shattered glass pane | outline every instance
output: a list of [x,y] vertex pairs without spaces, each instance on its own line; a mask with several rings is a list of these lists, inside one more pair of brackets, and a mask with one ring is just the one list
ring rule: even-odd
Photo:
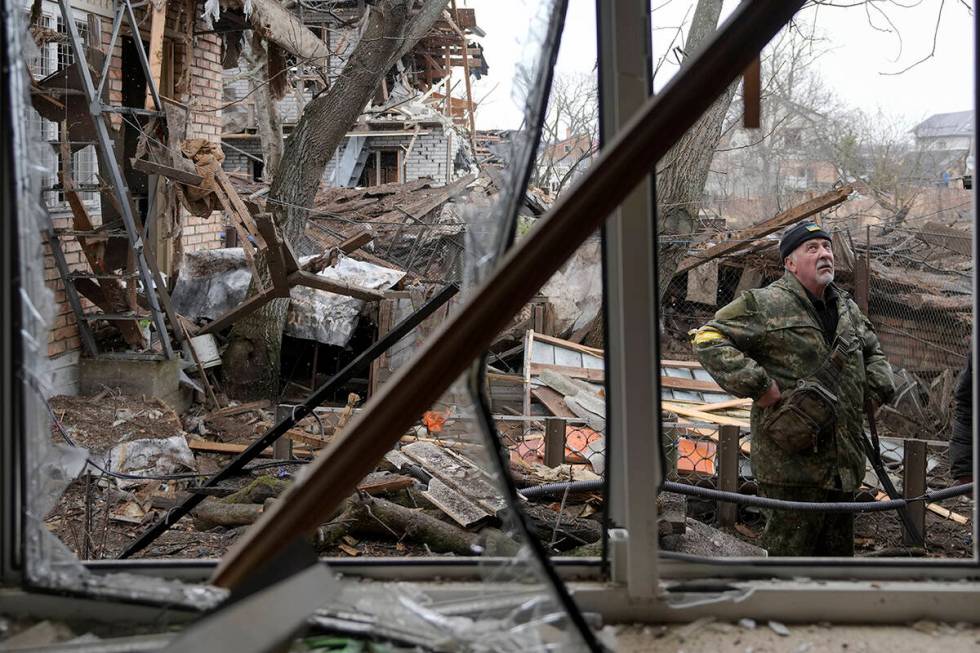
[[[592,84],[582,125],[550,124],[541,117],[564,3],[527,1],[514,7],[526,20],[501,24],[488,5],[413,3],[412,19],[428,26],[374,68],[384,71],[332,142],[296,168],[286,152],[305,135],[319,106],[362,92],[350,84],[372,56],[372,35],[399,14],[356,3],[300,3],[284,16],[267,1],[232,5],[149,3],[133,9],[148,49],[115,31],[112,8],[70,7],[68,24],[58,3],[46,3],[32,32],[17,15],[25,82],[30,61],[34,92],[23,96],[23,196],[35,200],[20,218],[30,375],[28,551],[30,582],[107,597],[211,608],[227,596],[224,589],[129,574],[95,573],[81,559],[221,557],[316,454],[332,443],[358,409],[495,267],[511,238],[525,236],[576,171],[538,161],[539,138],[549,150],[591,161],[596,105]],[[376,594],[349,579],[310,623],[347,633],[360,623],[397,641],[468,650],[576,650],[584,644],[509,510],[466,386],[456,383],[315,535],[318,552],[329,557],[447,557],[465,560],[487,583],[476,594],[404,587]],[[601,351],[559,339],[585,327],[602,305],[596,255],[528,306],[498,342],[490,375],[493,417],[521,485],[601,480],[604,469]],[[295,406],[448,283],[464,290],[430,319],[337,387],[326,404],[300,423],[238,474],[208,481],[227,461],[295,412]],[[546,553],[599,554],[601,500],[544,493],[555,505],[521,499]],[[496,94],[517,118],[482,129],[476,111],[492,92],[493,73],[507,79],[510,90]],[[578,368],[590,382],[518,373],[546,354],[551,365]],[[563,391],[571,415],[551,415],[531,391],[557,403]],[[562,141],[558,132],[585,125],[584,147]],[[248,20],[267,20],[270,11],[285,23],[252,34]],[[498,31],[499,57],[495,61],[480,15]],[[91,95],[118,110],[90,116]],[[161,523],[167,526],[137,551],[129,548]],[[284,192],[288,169],[308,180]],[[523,353],[515,349],[533,330],[542,336]],[[142,77],[147,56],[155,90]],[[236,373],[235,356],[249,360]]]

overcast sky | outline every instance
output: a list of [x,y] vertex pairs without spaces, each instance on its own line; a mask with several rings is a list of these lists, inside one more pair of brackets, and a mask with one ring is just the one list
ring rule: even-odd
[[[801,13],[801,20],[812,22],[828,41],[831,51],[818,61],[819,74],[846,104],[872,112],[880,110],[913,124],[932,114],[972,109],[972,19],[962,0],[923,0],[913,8],[888,5],[887,12],[895,27],[890,27],[879,14],[872,14],[872,26],[863,7],[845,8],[814,7]],[[488,34],[482,39],[490,75],[474,84],[474,99],[483,99],[477,113],[477,128],[516,128],[523,114],[512,96],[512,83],[517,65],[535,54],[527,32],[543,29],[545,0],[457,0],[460,6],[475,7],[477,22]],[[557,69],[568,72],[590,72],[596,58],[594,0],[571,0]],[[658,58],[667,48],[677,29],[693,10],[696,0],[655,0],[653,43]],[[943,7],[934,56],[901,75],[886,75],[902,70],[931,53],[939,6]],[[737,0],[725,0],[725,14],[738,5]]]

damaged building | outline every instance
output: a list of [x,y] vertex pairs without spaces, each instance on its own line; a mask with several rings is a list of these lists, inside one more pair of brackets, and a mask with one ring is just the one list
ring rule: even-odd
[[[475,11],[465,8],[439,19],[406,57],[382,81],[372,102],[349,129],[323,173],[325,187],[362,187],[412,182],[424,177],[444,185],[476,170],[473,144],[475,104],[470,91],[470,77],[478,79],[489,72],[481,46],[471,38],[486,35],[477,25]],[[256,82],[247,62],[255,61],[251,52],[241,61],[234,59],[242,44],[230,42],[243,34],[238,30],[225,37],[224,99],[229,108],[223,114],[222,143],[226,151],[225,169],[250,174],[256,180],[262,179],[265,161],[258,120],[275,120],[287,137],[308,103],[337,80],[358,40],[360,7],[335,7],[328,3],[318,10],[316,5],[300,6],[295,15],[304,26],[323,36],[327,50],[325,66],[303,65],[300,53],[270,54],[283,60],[282,84],[270,83],[270,105],[262,105],[264,94],[255,92]],[[244,24],[244,14],[225,11],[217,25]],[[467,93],[447,93],[463,81]]]

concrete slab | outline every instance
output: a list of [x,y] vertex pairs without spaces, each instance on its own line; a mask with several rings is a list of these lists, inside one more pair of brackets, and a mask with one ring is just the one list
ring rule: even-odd
[[106,388],[118,389],[128,395],[155,397],[165,402],[179,414],[187,410],[191,403],[191,393],[179,384],[180,361],[176,359],[159,361],[145,360],[117,360],[95,359],[83,357],[79,360],[79,390],[82,395],[93,395]]

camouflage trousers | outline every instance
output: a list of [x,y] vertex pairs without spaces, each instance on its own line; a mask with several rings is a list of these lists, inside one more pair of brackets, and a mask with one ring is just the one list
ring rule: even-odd
[[[852,557],[854,553],[854,513],[803,512],[780,509],[767,510],[767,523],[762,538],[762,546],[768,551],[770,556],[813,556]],[[788,487],[759,483],[760,496],[789,501],[826,502],[853,501],[854,492],[805,487]]]

